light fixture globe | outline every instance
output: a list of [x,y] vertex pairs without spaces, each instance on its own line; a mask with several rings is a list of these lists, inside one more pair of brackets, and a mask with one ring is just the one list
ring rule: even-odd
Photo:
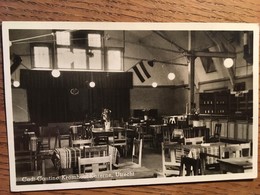
[[153,82],[152,85],[152,87],[156,88],[158,86],[157,82]]
[[174,80],[175,78],[175,74],[171,72],[171,73],[168,74],[168,79],[170,80]]
[[20,82],[18,81],[14,81],[13,84],[14,87],[19,87],[20,86]]
[[53,69],[51,73],[53,77],[58,78],[60,75],[61,74],[59,70],[55,69]]
[[226,58],[224,61],[224,66],[227,68],[231,68],[233,66],[234,62],[232,58]]
[[89,84],[90,87],[93,88],[95,87],[95,82],[91,81]]

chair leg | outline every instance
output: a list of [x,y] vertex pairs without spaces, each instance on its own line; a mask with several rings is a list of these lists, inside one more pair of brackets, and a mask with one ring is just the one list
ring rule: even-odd
[[122,148],[124,148],[124,156],[127,157],[128,152],[127,145],[126,145]]
[[54,146],[56,149],[58,142],[58,136],[55,137],[55,142]]

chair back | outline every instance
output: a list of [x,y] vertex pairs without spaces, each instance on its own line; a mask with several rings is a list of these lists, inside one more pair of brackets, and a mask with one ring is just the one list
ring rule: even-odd
[[204,137],[202,136],[200,137],[186,138],[184,140],[184,144],[187,145],[195,145],[199,144],[204,143]]
[[132,162],[136,164],[140,167],[142,166],[142,155],[143,141],[142,139],[138,139],[134,138],[133,142],[132,157]]
[[181,174],[181,161],[183,153],[183,150],[180,144],[167,144],[162,142],[162,171],[164,176],[180,176]]
[[122,156],[127,156],[128,147],[127,138],[127,129],[122,127],[114,127],[112,128],[113,130],[113,136],[108,138],[109,140],[109,144],[115,147],[120,147],[122,150]]
[[80,140],[72,140],[72,147],[89,146],[92,146],[93,144],[93,140],[91,139],[82,139]]
[[251,156],[251,142],[247,142],[249,143],[242,143],[240,144],[241,148],[241,157],[247,157]]
[[88,139],[92,139],[93,137],[92,130],[92,126],[90,122],[89,124],[85,124],[84,123],[83,128],[85,132],[85,138]]
[[84,158],[78,157],[78,166],[79,174],[83,172],[84,174],[86,170],[85,167],[82,171],[82,166],[90,165],[91,171],[89,168],[88,171],[91,172],[97,173],[103,170],[112,170],[112,156],[110,155],[108,156],[94,157],[88,158]]
[[71,137],[71,133],[67,133],[66,131],[66,134],[61,134],[60,129],[61,128],[57,127],[55,141],[54,147],[56,148],[57,147],[61,148],[62,146],[61,141],[64,140],[68,141],[68,145],[65,146],[71,146],[71,142],[72,138]]
[[166,143],[166,142],[170,142],[171,137],[171,133],[170,128],[169,126],[165,127],[162,127],[161,131],[162,131],[163,138],[163,142]]
[[182,167],[181,170],[186,170],[186,171],[185,175],[184,174],[184,172],[181,173],[182,176],[184,176],[198,175],[200,170],[201,170],[201,166],[200,159],[196,159],[184,156],[182,157],[181,166]]
[[113,128],[113,132],[112,145],[115,146],[121,146],[125,145],[126,147],[127,143],[127,133],[126,128],[120,127],[115,127]]
[[[51,131],[46,128],[42,126],[40,126],[39,129],[39,138],[40,150],[49,150],[51,149],[50,145],[51,137]],[[48,135],[45,135],[46,134]]]
[[104,156],[108,156],[109,152],[108,146],[104,145],[103,146],[99,146],[85,147],[83,149],[83,157],[88,158],[95,157]]
[[[81,158],[81,159],[89,159],[93,158],[97,159],[97,157],[105,157],[109,156],[109,151],[108,146],[102,145],[104,146],[100,146],[84,147],[83,150],[83,154]],[[97,163],[89,164],[83,161],[83,160],[80,162],[78,162],[78,164],[80,163],[82,164],[78,167],[79,169],[79,173],[84,172],[98,172],[99,170],[103,170],[107,169],[107,165],[108,166],[106,163],[102,163],[98,164]],[[111,163],[112,161],[112,155],[111,157]],[[88,160],[84,160],[86,161]]]
[[214,136],[215,138],[219,138],[221,134],[221,130],[222,124],[220,123],[216,123],[218,124],[215,124]]
[[237,144],[231,144],[233,145],[228,145],[220,147],[220,159],[229,158],[237,158],[241,157],[241,153],[242,149],[241,145]]

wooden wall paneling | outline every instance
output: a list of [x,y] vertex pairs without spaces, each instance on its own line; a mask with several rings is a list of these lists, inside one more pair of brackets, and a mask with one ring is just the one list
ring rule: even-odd
[[221,137],[227,138],[228,128],[228,121],[226,120],[221,120],[219,121],[221,124]]
[[235,122],[228,122],[228,138],[230,139],[234,139],[235,137],[235,127],[236,129],[235,125],[236,126]]
[[[15,1],[11,0],[0,0],[0,17],[1,21],[40,21],[100,21],[123,22],[236,22],[259,23],[260,19],[260,0],[239,0],[235,1],[231,0],[220,1],[204,0],[178,0],[174,1],[164,0],[148,1],[132,0],[128,1],[122,0],[117,0],[113,1],[109,0],[100,1],[92,0],[86,1],[82,0],[74,1],[66,1],[62,0],[58,1],[49,0],[43,1],[38,0],[32,1],[19,0]],[[179,184],[157,185],[130,187],[120,187],[93,189],[67,190],[62,190],[42,192],[29,192],[15,193],[24,195],[29,194],[45,195],[58,194],[74,195],[79,194],[146,194],[150,193],[155,194],[249,194],[260,194],[260,179],[251,180],[230,181],[189,184]],[[0,70],[0,164],[0,194],[11,194],[9,184],[9,172],[7,142],[6,120],[5,115],[4,99],[3,74],[2,47],[1,45]]]

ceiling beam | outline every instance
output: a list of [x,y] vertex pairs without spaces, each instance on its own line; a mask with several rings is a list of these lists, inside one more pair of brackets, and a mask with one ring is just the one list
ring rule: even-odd
[[152,61],[156,63],[156,62],[159,63],[170,65],[184,66],[187,67],[188,65],[189,64],[182,63],[178,63],[167,61],[158,60],[154,59],[153,60],[149,59],[139,58],[127,56],[124,56],[124,59],[134,60],[138,60],[139,61],[130,68],[130,70],[133,66],[137,65],[140,61]]
[[156,49],[169,52],[177,53],[181,54],[179,53],[184,53],[176,50],[164,48],[150,45],[146,44],[143,42],[125,41],[127,40],[124,41],[121,39],[116,38],[112,37],[109,39],[113,40],[126,43],[136,45],[145,47],[149,48]]
[[177,44],[173,41],[166,37],[167,36],[162,35],[160,31],[152,31],[163,39],[176,47],[179,51],[183,52],[187,51],[186,50]]
[[236,53],[219,52],[212,52],[196,51],[192,51],[194,52],[187,53],[186,56],[201,57],[205,57],[220,58],[236,58]]

